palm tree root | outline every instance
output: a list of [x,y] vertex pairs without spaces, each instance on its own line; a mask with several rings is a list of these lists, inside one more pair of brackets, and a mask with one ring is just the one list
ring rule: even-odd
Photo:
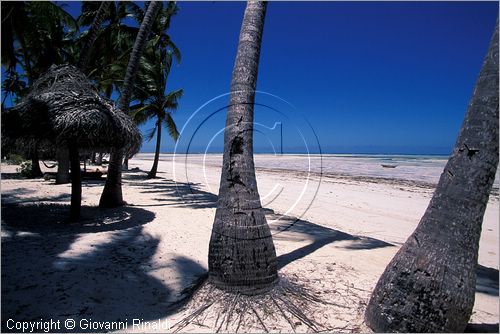
[[214,332],[271,332],[282,331],[305,332],[344,332],[361,331],[357,325],[349,322],[335,321],[341,326],[332,326],[324,311],[334,312],[340,317],[342,313],[358,313],[362,315],[366,306],[366,298],[357,295],[355,289],[349,288],[349,284],[340,284],[325,297],[321,296],[321,292],[312,288],[310,283],[305,282],[295,275],[291,276],[280,274],[279,283],[269,292],[259,295],[252,296],[220,290],[208,281],[202,284],[198,290],[180,313],[182,318],[172,326],[171,330],[178,333],[188,326],[200,329],[204,328]]

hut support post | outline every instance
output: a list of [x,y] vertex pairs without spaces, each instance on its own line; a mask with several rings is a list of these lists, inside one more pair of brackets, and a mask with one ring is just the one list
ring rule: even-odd
[[69,152],[67,147],[63,146],[58,149],[57,152],[58,168],[56,178],[56,184],[65,184],[70,182],[70,175],[69,170],[70,166],[69,157]]
[[80,217],[81,205],[81,196],[82,192],[81,185],[81,180],[80,163],[78,147],[75,143],[69,146],[69,154],[71,169],[71,195],[70,218],[71,221],[78,221]]
[[40,168],[38,152],[38,147],[35,147],[35,148],[31,154],[32,168],[31,173],[32,171],[32,177],[34,178],[41,177],[43,174]]
[[102,165],[103,156],[103,152],[99,152],[97,156],[96,163],[98,165]]

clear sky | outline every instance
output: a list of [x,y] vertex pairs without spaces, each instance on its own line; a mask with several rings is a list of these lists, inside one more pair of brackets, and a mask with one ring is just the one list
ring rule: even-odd
[[[257,89],[267,94],[258,94],[256,102],[265,105],[256,107],[256,121],[262,125],[255,137],[256,151],[269,151],[271,145],[279,149],[279,131],[269,130],[276,122],[283,122],[284,152],[304,151],[299,131],[306,132],[313,128],[324,153],[394,153],[447,154],[451,152],[489,42],[498,12],[498,2],[269,2],[266,16]],[[172,21],[170,35],[182,52],[182,63],[172,69],[169,79],[170,89],[184,88],[185,94],[174,117],[180,130],[196,109],[213,98],[228,92],[245,2],[179,2],[179,13]],[[185,146],[206,115],[222,109],[200,127],[190,147],[191,151],[203,151],[210,140],[224,125],[224,107],[229,99],[225,96],[209,104],[188,125],[180,143]],[[162,152],[172,152],[174,142],[166,136],[162,141]],[[217,151],[223,145],[220,133],[211,144],[209,151]],[[143,145],[142,152],[154,151],[154,140]],[[80,4],[76,1],[67,8],[77,16]],[[292,103],[293,108],[268,93]],[[152,122],[142,129],[152,127]]]

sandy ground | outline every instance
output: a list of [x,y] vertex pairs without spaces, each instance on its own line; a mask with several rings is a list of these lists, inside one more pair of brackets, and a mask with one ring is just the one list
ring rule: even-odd
[[[189,288],[201,281],[206,273],[208,246],[218,190],[220,168],[201,159],[166,159],[160,162],[158,178],[149,181],[144,178],[151,165],[150,155],[140,155],[130,161],[130,171],[124,173],[124,197],[130,206],[118,209],[101,210],[96,207],[104,184],[100,181],[85,181],[83,189],[83,222],[80,226],[64,224],[68,211],[70,185],[54,185],[54,181],[20,179],[15,172],[16,166],[2,164],[2,330],[9,330],[7,321],[61,321],[60,329],[52,327],[51,331],[67,331],[63,323],[68,319],[75,320],[75,331],[102,331],[104,322],[124,323],[123,331],[167,331],[153,326],[167,323],[170,327],[197,309],[200,296],[209,300],[214,292],[204,285],[190,303],[187,299]],[[363,323],[363,312],[371,290],[387,264],[418,223],[432,195],[433,187],[420,183],[345,176],[310,174],[294,171],[283,171],[257,168],[257,176],[259,189],[274,236],[282,281],[309,289],[319,299],[301,307],[323,329],[348,332],[369,330]],[[490,197],[484,220],[480,246],[477,294],[471,323],[499,324],[498,274],[499,205],[497,194]],[[248,319],[240,324],[239,331],[310,331],[307,321],[276,319],[266,313],[258,309],[259,322]],[[180,331],[213,331],[219,319],[216,308],[205,312],[204,321],[195,318]]]

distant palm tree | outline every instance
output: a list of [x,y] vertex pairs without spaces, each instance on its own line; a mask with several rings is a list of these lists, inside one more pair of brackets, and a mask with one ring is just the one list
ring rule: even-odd
[[216,213],[209,248],[209,280],[219,288],[246,294],[257,294],[271,289],[278,280],[276,255],[272,237],[258,194],[253,157],[253,118],[255,94],[262,36],[267,2],[249,1],[247,4],[240,33],[238,49],[231,82],[231,95],[227,113],[226,126],[224,134],[224,150],[222,172]]
[[154,159],[152,167],[148,174],[148,178],[155,178],[158,166],[160,150],[162,127],[165,126],[174,141],[178,140],[179,133],[171,113],[178,108],[178,101],[182,96],[184,90],[180,89],[165,94],[168,76],[172,65],[172,54],[162,47],[156,48],[153,46],[146,51],[141,60],[141,69],[137,81],[136,94],[136,98],[144,102],[133,107],[131,113],[136,123],[141,124],[150,119],[156,119],[155,126],[146,137],[148,141],[152,139],[156,133],[156,146]]
[[[126,72],[123,87],[121,91],[121,95],[117,104],[120,109],[128,115],[129,107],[133,91],[134,82],[139,66],[140,59],[148,40],[151,29],[154,23],[155,18],[163,3],[156,1],[149,2],[149,4],[135,41],[134,46],[131,53]],[[122,174],[121,176],[123,158],[124,156],[123,151],[119,150],[111,153],[108,169],[107,177],[103,192],[101,196],[99,206],[102,207],[115,207],[124,205],[121,185],[122,183]]]
[[[158,13],[151,29],[150,36],[150,40],[147,48],[158,49],[164,49],[169,53],[170,57],[173,56],[180,64],[181,58],[180,51],[172,41],[167,32],[170,27],[171,18],[177,13],[178,9],[175,1],[164,2],[164,5]],[[144,12],[139,7],[135,7],[132,12],[134,13],[134,18],[140,23],[144,16]],[[124,157],[123,169],[127,171],[129,156]],[[152,175],[151,171],[148,175]],[[155,171],[154,175],[156,175]]]
[[433,197],[418,226],[389,264],[376,285],[366,311],[365,318],[368,324],[375,332],[463,332],[472,313],[474,303],[479,243],[483,217],[498,165],[499,153],[499,139],[498,135],[499,121],[498,44],[498,20],[495,30],[453,152],[441,176]]

